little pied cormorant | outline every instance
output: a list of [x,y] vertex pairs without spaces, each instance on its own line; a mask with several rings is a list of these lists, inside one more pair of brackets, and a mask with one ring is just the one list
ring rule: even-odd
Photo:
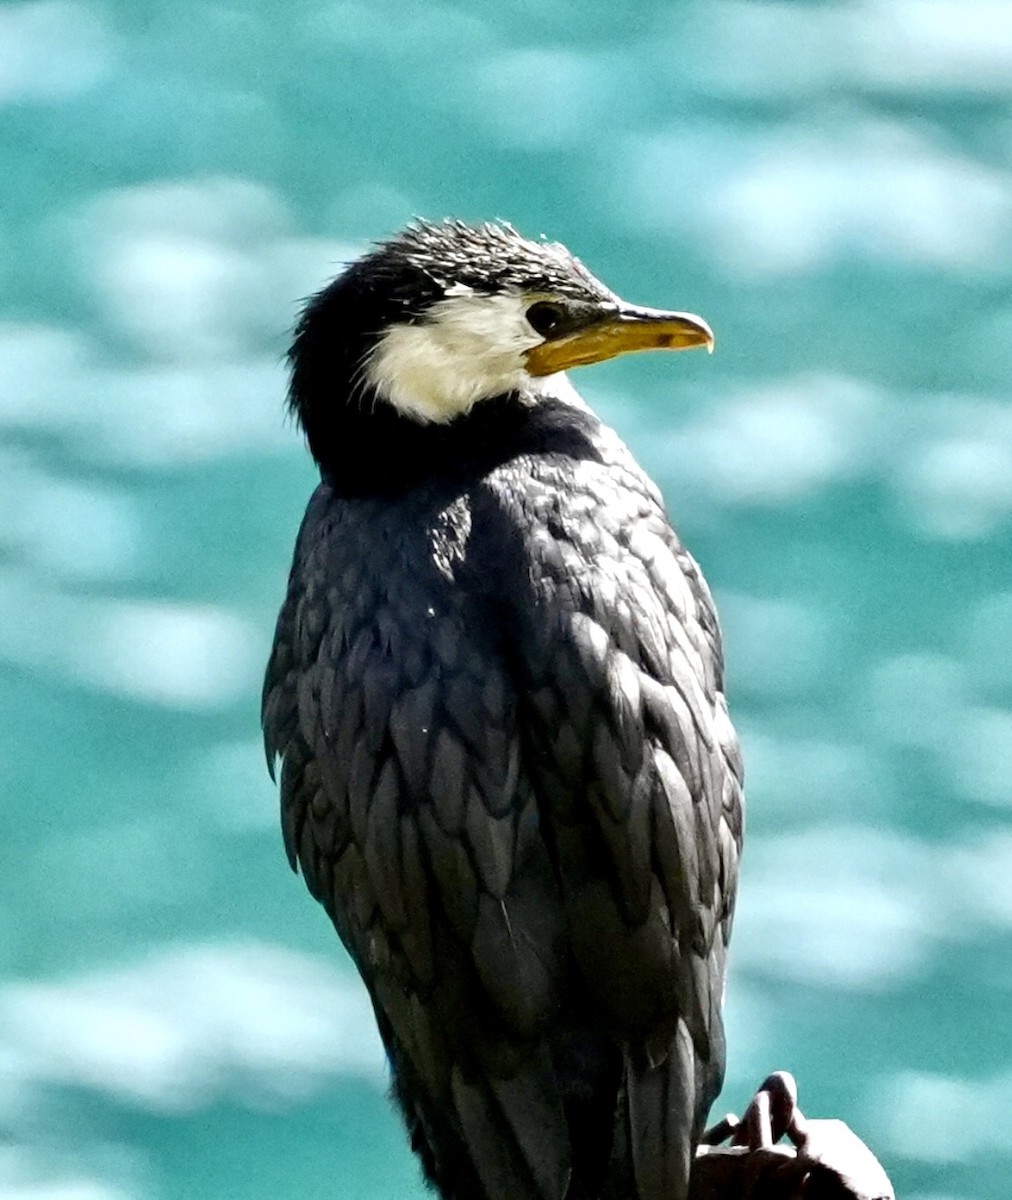
[[742,833],[741,763],[725,703],[720,633],[708,585],[669,524],[659,492],[617,437],[588,410],[560,372],[638,349],[712,346],[712,332],[697,316],[627,306],[561,245],[524,239],[507,224],[420,223],[369,252],[306,304],[293,341],[289,400],[322,473],[300,531],[265,682],[262,717],[269,763],[281,758],[282,827],[289,858],[328,913],[366,983],[393,1072],[393,1090],[426,1176],[446,1200],[684,1200],[693,1150],[723,1076],[722,992]]

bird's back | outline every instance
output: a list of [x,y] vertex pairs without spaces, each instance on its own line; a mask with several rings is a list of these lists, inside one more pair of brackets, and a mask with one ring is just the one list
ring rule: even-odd
[[525,426],[524,438],[468,470],[435,476],[399,494],[343,496],[326,482],[317,490],[304,521],[265,683],[264,724],[268,756],[281,755],[283,822],[288,853],[329,913],[368,986],[393,1067],[395,1091],[428,1176],[450,1200],[563,1200],[568,1197],[674,1200],[685,1194],[692,1143],[724,1071],[720,1003],[741,833],[740,763],[724,703],[719,635],[707,586],[671,530],[656,491],[616,439],[582,411],[546,405]]

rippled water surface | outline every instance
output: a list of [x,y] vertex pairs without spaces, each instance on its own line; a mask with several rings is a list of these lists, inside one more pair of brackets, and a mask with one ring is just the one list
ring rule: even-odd
[[576,382],[662,484],[675,519],[712,581],[726,626],[732,706],[747,752],[750,822],[729,992],[731,1108],[774,1066],[794,1069],[809,1113],[842,1116],[874,1143],[907,1199],[988,1200],[1006,1195],[1012,1142],[1012,830],[1012,8],[998,0],[867,0],[851,3],[500,1],[494,4],[38,0],[0,5],[0,689],[5,824],[0,916],[0,1196],[6,1200],[157,1200],[324,1196],[375,1200],[424,1194],[385,1095],[385,1068],[364,995],[327,922],[286,867],[258,735],[258,681],[313,469],[284,413],[281,356],[298,301],[367,243],[415,215],[506,216],[526,232],[560,238],[630,299],[703,312],[718,332],[716,356],[643,357],[586,371]]

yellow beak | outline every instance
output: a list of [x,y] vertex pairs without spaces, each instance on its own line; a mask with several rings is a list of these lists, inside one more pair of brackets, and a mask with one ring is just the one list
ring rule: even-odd
[[547,376],[576,366],[597,363],[630,352],[654,349],[678,350],[704,346],[712,353],[715,340],[709,325],[700,317],[686,313],[624,306],[580,330],[539,344],[526,353],[527,370],[533,377]]

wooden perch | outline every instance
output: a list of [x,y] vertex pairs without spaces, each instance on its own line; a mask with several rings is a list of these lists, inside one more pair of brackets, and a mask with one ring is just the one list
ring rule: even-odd
[[[778,1071],[764,1081],[741,1120],[730,1115],[704,1135],[691,1173],[690,1200],[895,1200],[895,1193],[881,1165],[868,1148],[841,1120],[807,1120],[797,1106],[797,1088],[792,1075]],[[777,1144],[785,1134],[791,1144]]]

